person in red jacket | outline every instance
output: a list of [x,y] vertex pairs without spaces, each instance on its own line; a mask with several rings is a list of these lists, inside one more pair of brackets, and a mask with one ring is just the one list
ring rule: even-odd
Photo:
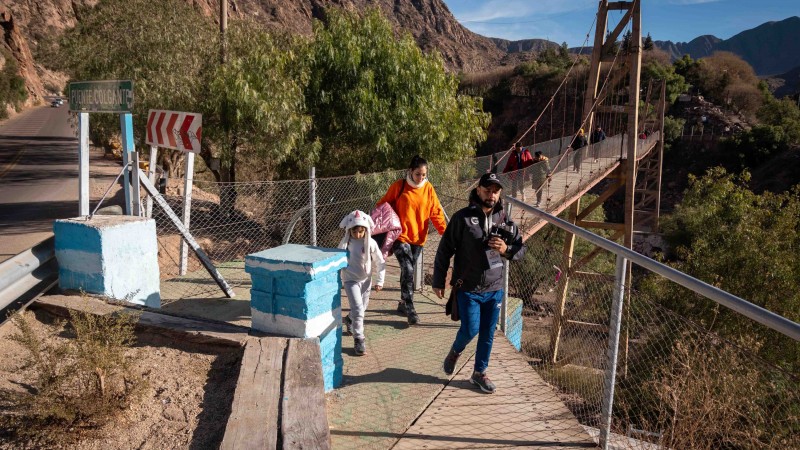
[[525,202],[524,187],[524,180],[527,178],[524,169],[528,167],[534,163],[533,159],[528,149],[522,147],[520,142],[516,142],[513,150],[509,156],[506,164],[503,173],[509,173],[508,178],[511,182],[511,195],[517,198],[517,191],[521,194],[520,199]]
[[417,154],[412,159],[405,178],[399,179],[392,184],[385,195],[377,202],[376,207],[386,202],[392,206],[400,219],[402,231],[392,248],[400,266],[401,299],[397,311],[406,315],[409,325],[416,325],[420,320],[413,303],[414,269],[418,258],[427,239],[429,227],[431,221],[440,235],[444,233],[447,224],[440,202],[432,185],[427,179],[428,169],[428,162]]

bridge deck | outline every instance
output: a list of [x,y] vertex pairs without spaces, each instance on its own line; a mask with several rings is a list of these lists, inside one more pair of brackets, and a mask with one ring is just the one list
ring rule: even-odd
[[367,355],[357,358],[352,351],[352,337],[344,337],[344,386],[327,395],[328,415],[334,448],[467,448],[523,446],[555,446],[569,448],[594,448],[596,444],[554,391],[498,331],[488,373],[497,386],[497,392],[492,395],[482,393],[467,382],[473,366],[474,342],[464,353],[454,376],[448,377],[442,371],[441,365],[459,326],[444,314],[443,302],[429,293],[417,294],[415,301],[422,320],[419,326],[408,327],[404,317],[396,313],[398,268],[393,260],[387,270],[387,288],[381,292],[373,292],[366,318]]

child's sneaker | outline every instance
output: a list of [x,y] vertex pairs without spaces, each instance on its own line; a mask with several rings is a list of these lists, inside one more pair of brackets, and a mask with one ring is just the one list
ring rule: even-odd
[[474,371],[472,376],[470,379],[471,384],[479,387],[483,392],[491,394],[495,392],[496,388],[486,374]]
[[345,333],[347,335],[352,335],[352,321],[349,316],[344,316],[343,322],[346,328]]
[[365,355],[366,352],[365,341],[364,339],[356,339],[358,338],[354,339],[354,351],[356,356],[360,356]]

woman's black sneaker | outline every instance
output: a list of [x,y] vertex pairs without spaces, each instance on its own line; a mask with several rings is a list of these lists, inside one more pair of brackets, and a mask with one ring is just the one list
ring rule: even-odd
[[409,326],[410,325],[415,325],[419,323],[419,317],[415,310],[415,308],[412,303],[406,306],[407,318]]

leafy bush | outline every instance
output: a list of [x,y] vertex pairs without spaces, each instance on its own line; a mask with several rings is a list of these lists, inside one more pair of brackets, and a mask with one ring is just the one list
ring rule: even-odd
[[[672,215],[663,218],[664,236],[674,250],[675,268],[794,321],[800,320],[800,261],[797,250],[800,246],[800,188],[781,194],[765,193],[757,196],[744,185],[749,179],[747,172],[737,178],[716,167],[701,178],[690,177],[690,186]],[[688,295],[674,284],[664,281],[650,286],[664,305],[726,337],[736,340],[752,336],[758,345],[747,344],[757,353],[766,359],[796,372],[800,369],[800,344],[789,339],[709,300]]]

